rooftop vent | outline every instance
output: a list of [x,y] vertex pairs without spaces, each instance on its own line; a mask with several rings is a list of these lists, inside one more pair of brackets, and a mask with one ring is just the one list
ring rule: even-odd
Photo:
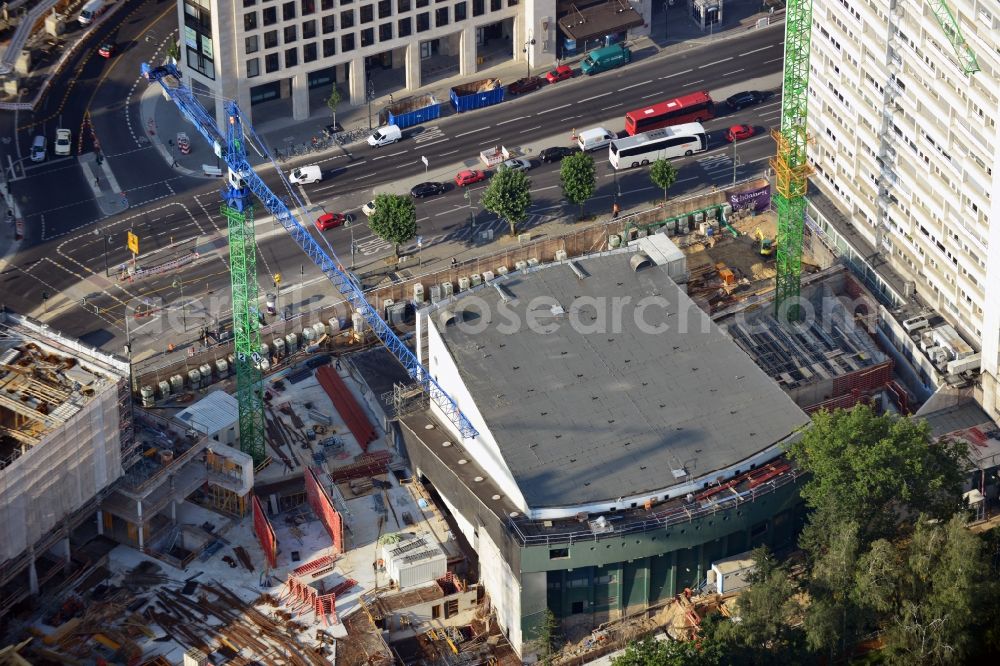
[[588,275],[579,265],[576,261],[570,261],[569,266],[579,279],[585,279]]
[[428,423],[429,424],[425,424],[424,429],[427,430],[431,430],[435,428],[434,424]]
[[508,303],[513,300],[513,296],[506,288],[506,287],[498,283],[493,283],[494,287],[499,294],[504,303]]
[[671,471],[674,477],[678,479],[685,477],[688,474],[684,468],[680,468],[678,469],[672,469]]
[[478,483],[484,481],[484,477],[479,476],[475,476],[473,480]]
[[642,269],[654,265],[652,260],[645,252],[638,252],[630,257],[630,265],[633,271],[637,272]]
[[462,310],[457,312],[451,309],[444,309],[439,316],[439,321],[441,326],[444,327],[451,325],[464,320],[464,314]]
[[452,442],[447,440],[442,442],[442,446],[446,448],[452,446]]

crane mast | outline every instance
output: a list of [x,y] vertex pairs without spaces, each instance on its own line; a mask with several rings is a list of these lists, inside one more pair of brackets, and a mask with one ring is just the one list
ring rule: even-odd
[[[345,270],[330,247],[329,255],[300,222],[281,198],[274,194],[254,170],[247,158],[247,146],[251,143],[270,158],[270,155],[249,124],[243,122],[241,110],[233,100],[224,101],[224,108],[228,122],[225,136],[221,133],[214,119],[181,80],[181,74],[173,64],[152,66],[142,63],[142,74],[152,83],[158,83],[167,95],[193,124],[228,167],[227,183],[222,192],[223,200],[222,213],[228,220],[230,259],[237,366],[237,397],[239,402],[241,449],[254,457],[255,463],[261,462],[265,456],[259,321],[257,313],[257,278],[253,196],[269,212],[321,271],[378,338],[404,367],[410,377],[419,383],[431,400],[464,438],[476,438],[478,432],[451,397],[442,388],[368,301],[354,279]],[[280,169],[275,164],[275,170],[301,209],[302,204]]]

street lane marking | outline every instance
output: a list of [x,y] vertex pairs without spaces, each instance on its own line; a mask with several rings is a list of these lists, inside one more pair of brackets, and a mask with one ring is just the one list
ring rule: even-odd
[[606,107],[601,108],[600,110],[603,111],[608,110],[622,106],[623,106],[623,102],[619,102],[619,103]]
[[541,115],[541,114],[564,109],[569,108],[572,104],[567,104],[556,107],[536,113],[536,115]]
[[652,80],[648,80],[643,82],[620,88],[619,91],[622,91],[637,87],[648,84],[653,82]]
[[536,127],[529,128],[519,132],[519,134],[523,134],[529,132],[542,128],[542,126],[534,126]]
[[775,62],[782,61],[784,57],[780,57],[770,60],[766,61],[761,64],[769,64]]
[[392,157],[404,154],[409,151],[407,150],[409,149],[405,150],[387,155],[387,157]]
[[687,84],[689,86],[697,85],[698,84],[704,83],[705,80],[703,78],[702,80],[698,80]]
[[490,129],[491,126],[487,126],[482,128],[481,128],[462,133],[455,136],[455,138],[459,138],[468,135]]
[[298,187],[300,194],[302,198],[305,202],[307,206],[311,206],[312,203],[303,185],[300,184]]
[[563,122],[580,118],[582,118],[582,114],[581,116],[573,116],[561,119],[560,122]]
[[492,139],[483,141],[480,145],[488,145],[486,144],[499,145],[496,143],[502,140],[499,138],[494,138]]
[[604,97],[612,94],[616,91],[609,91],[609,92],[594,96],[580,100],[576,103],[579,104],[583,103]]
[[744,71],[744,68],[740,68],[742,69],[735,70],[731,72],[726,73],[720,76],[724,77],[723,78],[740,72]]
[[437,156],[442,157],[454,154],[459,152],[459,150],[453,150],[455,151],[451,151],[444,153],[442,153]]
[[539,192],[552,189],[555,189],[560,186],[554,185],[550,185],[552,186],[549,186],[538,188],[531,190],[531,192]]
[[760,48],[739,54],[739,57],[747,56],[756,53],[772,48],[775,44],[771,44]]
[[527,118],[530,116],[521,116],[523,117],[518,117],[498,122],[495,124],[498,126],[506,124]]
[[425,143],[420,143],[419,140],[417,142],[420,147],[424,148],[444,142],[449,140],[445,138]]
[[693,71],[693,69],[688,69],[683,71],[672,74],[667,76],[661,77],[659,77],[659,80],[662,80],[676,77]]
[[639,99],[647,99],[653,97],[664,95],[667,93],[661,91],[644,96],[643,96]]
[[730,57],[709,63],[699,66],[699,70],[705,68],[726,62],[734,59],[734,57]]

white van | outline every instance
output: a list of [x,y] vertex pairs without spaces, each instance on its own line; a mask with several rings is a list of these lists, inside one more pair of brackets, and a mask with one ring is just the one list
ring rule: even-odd
[[399,141],[402,137],[401,129],[396,125],[390,125],[376,129],[368,138],[367,141],[370,147],[379,147],[391,144]]
[[578,142],[579,146],[582,151],[592,151],[607,147],[611,142],[617,138],[616,134],[602,127],[598,127],[581,132],[578,136]]
[[317,165],[310,165],[294,169],[290,174],[289,179],[292,184],[310,184],[322,181],[322,173],[321,168]]
[[81,26],[85,26],[90,24],[107,9],[106,0],[89,0],[81,11],[78,17],[78,21]]

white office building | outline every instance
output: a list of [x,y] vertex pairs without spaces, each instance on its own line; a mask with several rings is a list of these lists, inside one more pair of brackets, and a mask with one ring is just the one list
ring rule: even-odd
[[[180,67],[196,92],[206,93],[206,99],[234,98],[248,115],[254,105],[276,99],[289,100],[287,117],[303,121],[322,106],[334,82],[341,88],[345,104],[366,104],[369,93],[381,98],[395,91],[397,99],[430,80],[455,75],[472,76],[479,70],[507,61],[522,61],[536,71],[553,64],[572,36],[572,45],[598,44],[610,35],[646,35],[652,0],[605,0],[574,2],[551,0],[177,0],[180,35]],[[560,23],[558,19],[572,14],[574,20]],[[370,81],[379,77],[377,89]]]
[[[813,17],[809,109],[814,188],[833,201],[851,224],[910,284],[910,288],[983,350],[983,404],[995,419],[1000,413],[996,387],[1000,357],[1000,138],[997,128],[1000,106],[1000,6],[995,0],[815,0]],[[956,50],[948,36],[955,33],[946,15],[938,18],[934,11],[946,3],[968,47]],[[968,76],[973,57],[980,71]]]

